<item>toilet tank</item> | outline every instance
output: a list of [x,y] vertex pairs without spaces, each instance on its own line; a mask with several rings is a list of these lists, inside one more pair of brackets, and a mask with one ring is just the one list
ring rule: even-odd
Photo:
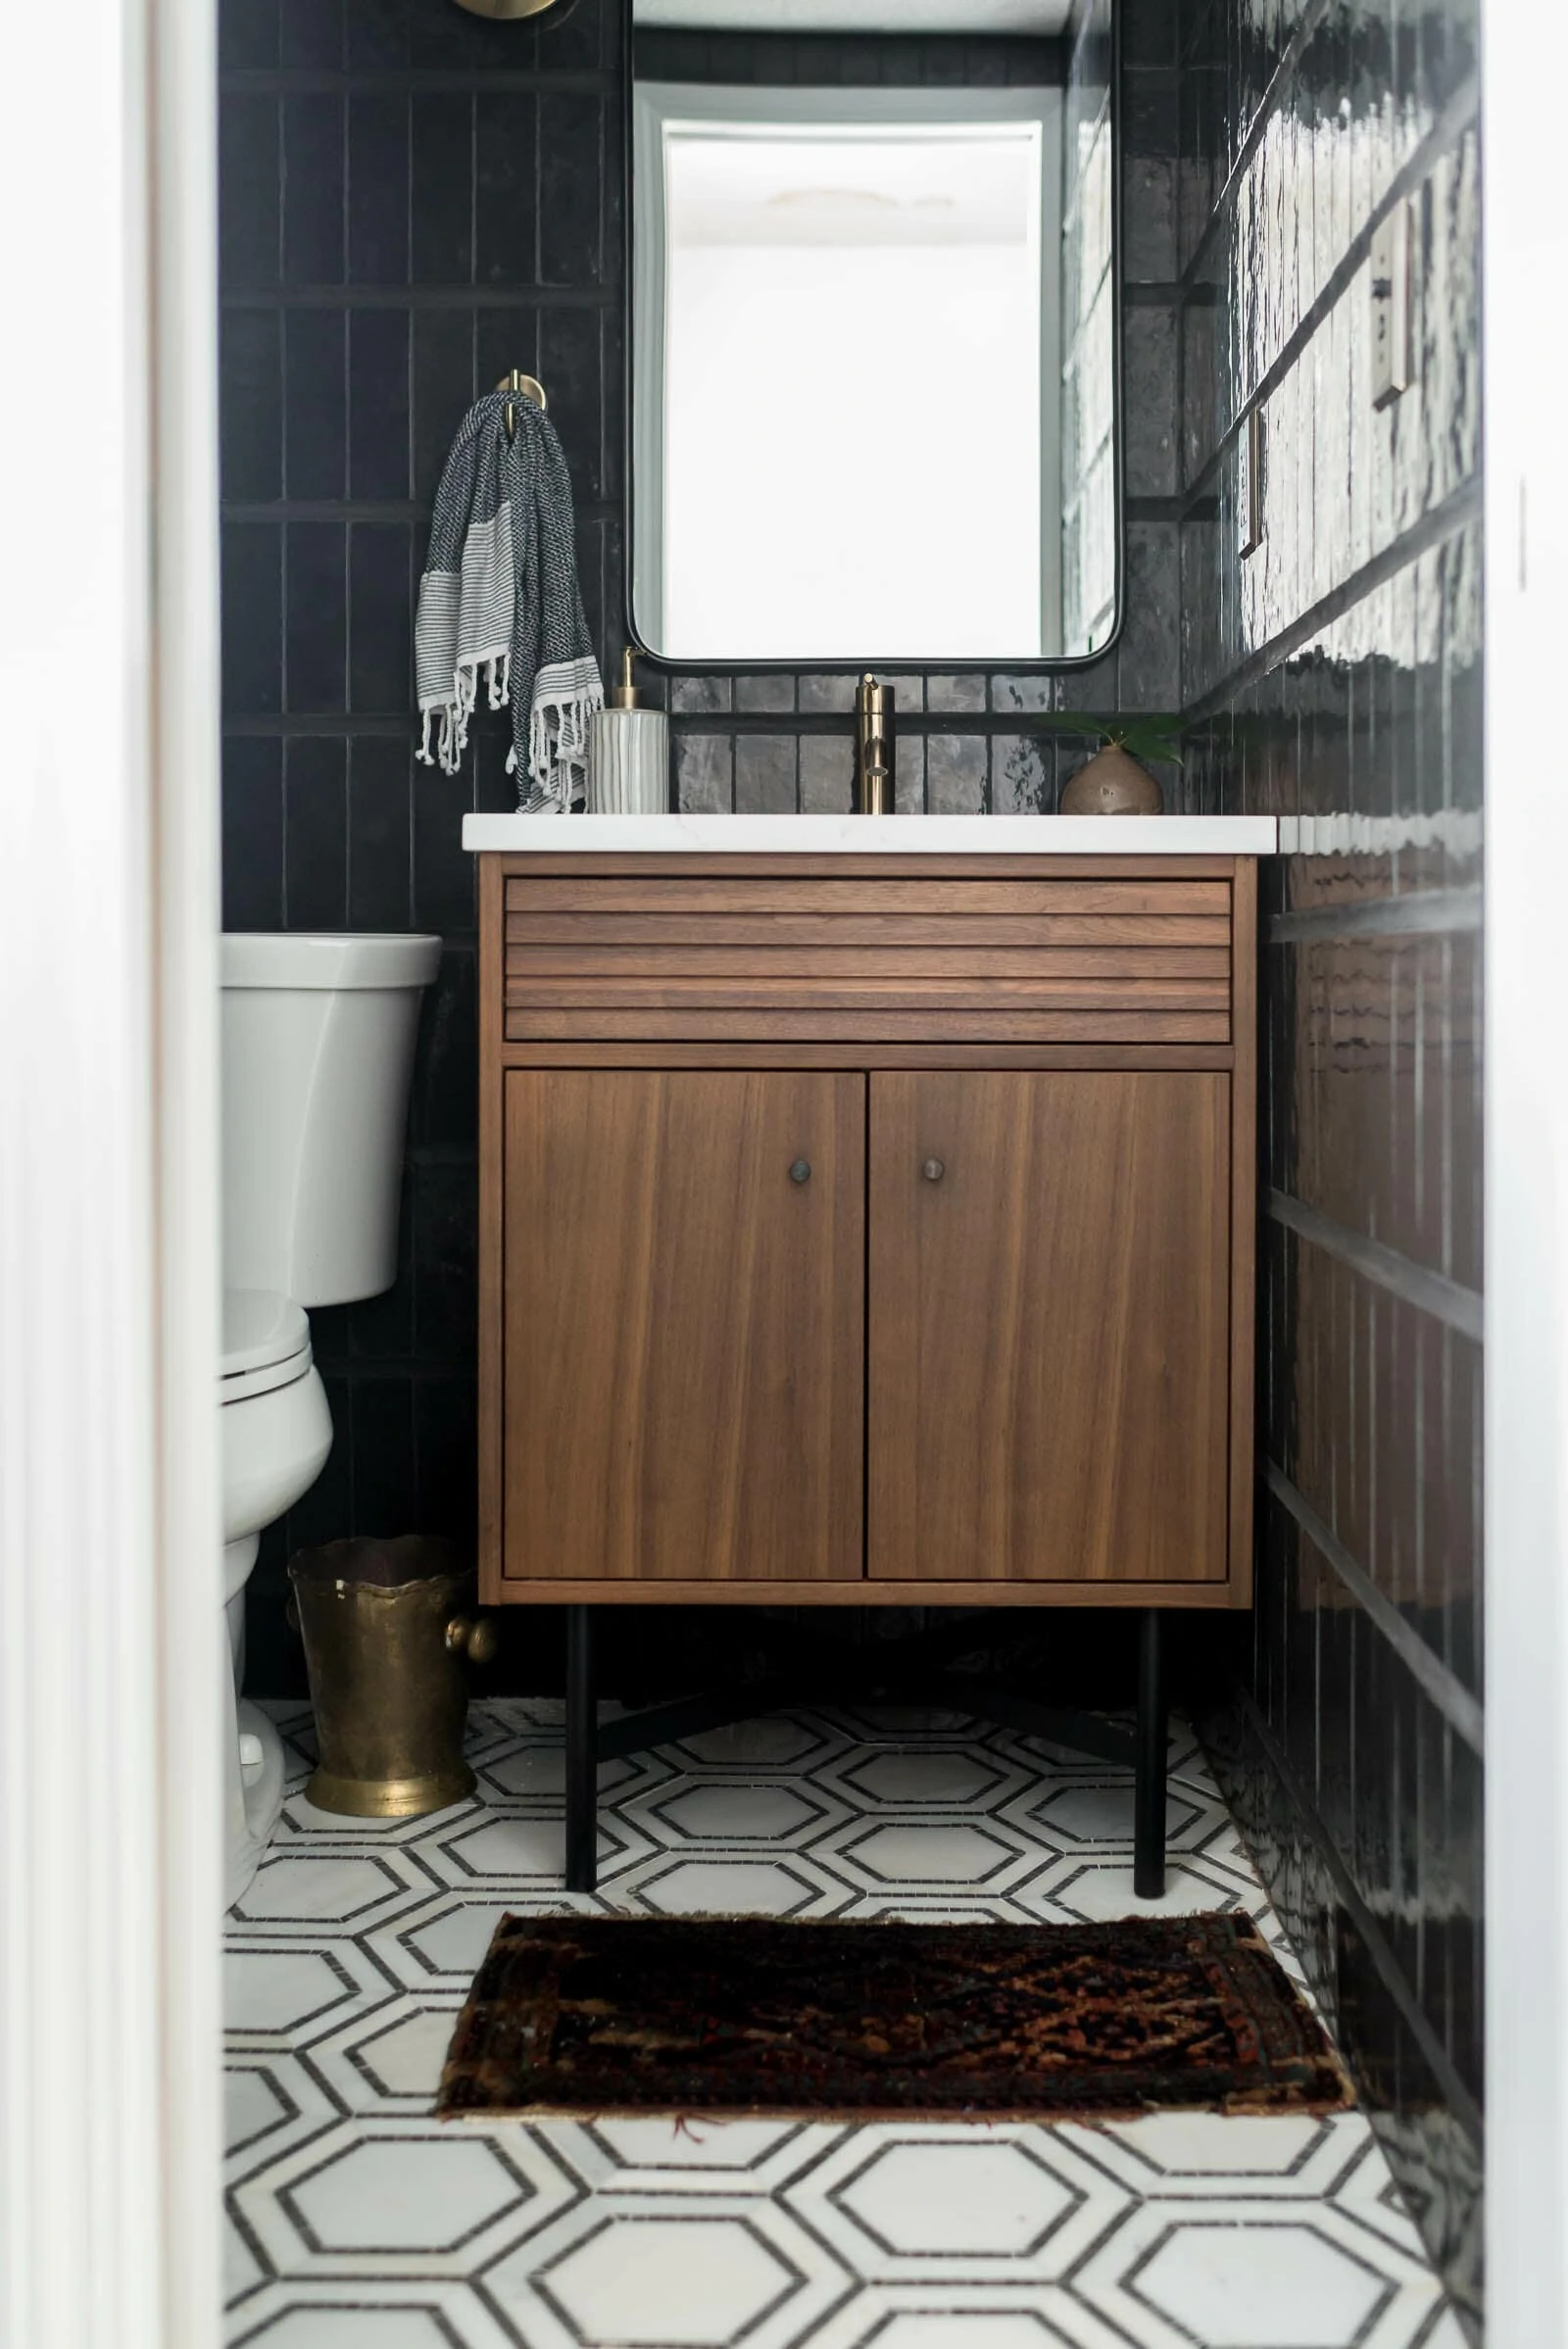
[[228,933],[221,938],[221,1032],[223,1278],[227,1288],[271,1290],[310,1307],[366,1298],[390,1287],[396,1276],[399,1203],[412,1066],[421,994],[439,968],[440,940],[432,936]]

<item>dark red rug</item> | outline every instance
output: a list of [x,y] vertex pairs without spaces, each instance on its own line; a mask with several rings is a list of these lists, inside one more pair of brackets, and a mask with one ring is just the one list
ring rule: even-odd
[[1232,2113],[1325,2112],[1354,2102],[1345,2075],[1319,2025],[1246,1916],[1206,1915],[1072,1926],[790,1923],[763,1919],[504,1918],[476,1977],[450,2046],[436,2109],[442,2115],[647,2113],[847,2117],[1104,2118],[1185,2106]]

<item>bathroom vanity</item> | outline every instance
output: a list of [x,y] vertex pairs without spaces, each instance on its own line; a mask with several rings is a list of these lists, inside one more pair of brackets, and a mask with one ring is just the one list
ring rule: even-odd
[[1250,1600],[1253,1314],[1255,857],[1274,848],[1273,822],[1249,818],[469,817],[464,839],[480,856],[480,1575],[487,1603],[567,1603],[576,1612],[618,1602],[1102,1606],[1237,1608]]

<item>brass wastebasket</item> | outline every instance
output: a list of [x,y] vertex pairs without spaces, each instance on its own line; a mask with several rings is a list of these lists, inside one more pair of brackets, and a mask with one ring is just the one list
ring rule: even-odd
[[474,1614],[475,1578],[451,1544],[419,1537],[391,1540],[350,1539],[299,1553],[289,1564],[291,1614],[303,1639],[318,1738],[318,1763],[305,1790],[310,1801],[322,1810],[366,1817],[412,1817],[438,1810],[470,1795],[477,1781],[462,1755],[467,1700],[466,1661],[483,1664],[496,1652],[495,1623]]

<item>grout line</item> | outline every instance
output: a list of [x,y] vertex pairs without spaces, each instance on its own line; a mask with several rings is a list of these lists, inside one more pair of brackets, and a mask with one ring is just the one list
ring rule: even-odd
[[1360,1604],[1363,1611],[1399,1655],[1422,1689],[1459,1737],[1480,1758],[1484,1753],[1484,1708],[1413,1628],[1306,1501],[1294,1484],[1272,1460],[1264,1459],[1263,1482]]
[[256,287],[226,287],[219,295],[222,312],[303,309],[379,310],[400,309],[414,312],[535,310],[619,311],[623,290],[617,282],[585,288],[484,284],[473,281],[450,284],[368,285],[345,283],[305,283]]
[[614,101],[618,96],[622,74],[616,70],[472,67],[429,69],[412,65],[404,68],[229,68],[220,71],[218,82],[220,96],[377,95],[482,94],[487,92],[600,95]]
[[[1335,1843],[1327,1826],[1252,1692],[1243,1686],[1235,1692],[1245,1718],[1320,1858],[1387,1991],[1404,2021],[1453,2117],[1478,2145],[1484,2141],[1482,2109],[1460,2075],[1417,1998],[1380,1924]],[[1253,1853],[1254,1867],[1272,1901],[1274,1891]],[[1228,1804],[1232,1799],[1223,1775],[1216,1772]]]
[[1266,1195],[1267,1210],[1272,1219],[1345,1264],[1402,1302],[1429,1315],[1478,1345],[1483,1342],[1483,1297],[1475,1290],[1420,1265],[1385,1244],[1354,1231],[1282,1190],[1271,1188]]

